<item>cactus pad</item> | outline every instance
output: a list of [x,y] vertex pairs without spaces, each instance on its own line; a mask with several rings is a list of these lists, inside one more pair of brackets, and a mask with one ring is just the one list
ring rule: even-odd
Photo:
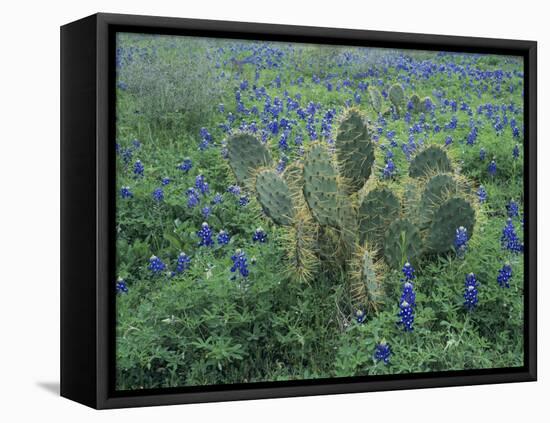
[[377,248],[382,249],[385,232],[391,222],[399,217],[400,211],[400,201],[393,192],[386,188],[376,188],[367,194],[360,205],[358,214],[360,242],[362,244],[366,241]]
[[229,163],[234,173],[239,184],[243,184],[251,177],[255,170],[261,167],[268,167],[272,165],[272,159],[268,149],[255,137],[249,134],[236,134],[229,138],[227,143]]
[[457,228],[464,226],[467,230],[469,236],[472,235],[475,222],[475,213],[470,203],[463,199],[458,197],[453,197],[443,203],[434,213],[427,240],[427,245],[430,251],[436,253],[445,253],[453,248]]
[[422,177],[428,175],[433,172],[441,173],[450,172],[452,169],[450,160],[444,150],[437,146],[431,146],[418,153],[410,163],[409,174],[412,177]]
[[340,167],[341,174],[345,179],[350,192],[355,192],[362,188],[368,179],[371,173],[371,169],[374,162],[374,147],[371,141],[371,134],[369,129],[357,111],[351,110],[341,122],[336,137],[336,152]]
[[351,264],[351,273],[350,294],[352,306],[357,310],[365,307],[371,310],[376,311],[383,302],[383,298],[384,294],[380,274],[379,265],[375,260],[376,253],[370,251],[366,248],[362,248],[357,246],[355,255]]
[[382,109],[382,96],[380,92],[377,88],[373,87],[369,87],[368,90],[369,95],[370,99],[370,102],[375,112],[380,113]]
[[324,225],[332,226],[337,228],[341,226],[339,209],[340,203],[337,180],[337,175],[327,151],[321,144],[314,144],[306,155],[304,162],[304,185],[303,190],[306,201],[312,213],[319,224]]
[[420,233],[416,226],[406,219],[397,219],[391,223],[386,232],[384,244],[384,255],[389,266],[396,269],[400,268],[406,260],[414,264],[422,253],[422,242]]
[[423,108],[422,103],[420,98],[417,94],[413,94],[410,98],[410,102],[412,106],[412,109],[413,113],[419,113],[421,112]]
[[390,87],[389,92],[389,96],[390,100],[397,110],[398,112],[402,109],[405,98],[404,91],[401,85],[399,84],[395,84]]
[[290,190],[285,180],[278,175],[274,170],[263,170],[258,173],[255,186],[256,190],[257,198],[264,211],[276,224],[283,225],[288,225],[292,224],[292,220],[294,213]]
[[429,179],[421,195],[418,207],[418,212],[421,217],[422,224],[430,223],[434,212],[446,199],[458,193],[458,187],[457,183],[451,175],[447,174],[438,174]]

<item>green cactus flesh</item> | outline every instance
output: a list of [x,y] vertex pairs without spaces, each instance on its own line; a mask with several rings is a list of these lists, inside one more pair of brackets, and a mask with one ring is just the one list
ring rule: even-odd
[[475,222],[475,213],[470,203],[464,199],[459,197],[453,197],[446,201],[435,211],[429,231],[427,239],[427,245],[430,251],[438,254],[447,252],[453,248],[455,238],[457,229],[462,226],[466,228],[469,236],[472,235]]
[[337,179],[337,174],[332,164],[327,151],[321,144],[314,144],[307,153],[304,162],[304,183],[303,192],[307,203],[313,215],[319,224],[324,225],[332,226],[337,228],[341,226],[340,217],[340,202]]
[[451,175],[445,174],[438,174],[429,179],[421,195],[418,207],[418,213],[421,218],[422,226],[430,223],[432,219],[434,211],[447,199],[451,196],[457,194],[458,190],[457,183]]
[[238,134],[229,138],[227,143],[229,163],[239,184],[244,184],[253,174],[255,170],[261,167],[268,167],[272,165],[272,159],[268,149],[255,137],[249,134]]
[[357,261],[354,265],[354,272],[351,283],[350,290],[352,304],[355,309],[360,309],[366,307],[372,310],[376,310],[383,301],[383,291],[380,278],[377,274],[373,254],[369,251],[365,249],[353,259]]
[[389,96],[390,100],[397,110],[399,112],[401,109],[403,105],[405,96],[404,95],[404,91],[401,85],[399,84],[395,84],[390,87],[389,92]]
[[416,155],[410,164],[409,171],[409,175],[416,178],[426,176],[433,172],[442,173],[449,172],[452,170],[451,163],[445,151],[437,146],[430,146]]
[[395,269],[399,269],[407,260],[414,264],[422,253],[422,242],[420,233],[416,226],[406,219],[397,219],[391,223],[385,235],[384,248],[384,254],[387,264]]
[[370,176],[373,163],[374,163],[374,147],[371,141],[371,133],[367,126],[363,121],[359,113],[355,111],[351,111],[342,121],[339,127],[336,137],[336,153],[340,166],[341,175],[345,178],[349,192],[355,192],[362,188]]
[[412,106],[412,111],[415,113],[420,113],[422,110],[422,105],[420,97],[416,94],[413,94],[410,98],[410,102]]
[[371,104],[376,113],[380,113],[382,108],[382,96],[380,92],[377,88],[373,87],[369,87],[368,90],[369,95]]
[[283,225],[291,225],[294,213],[290,190],[285,180],[278,175],[274,170],[261,170],[256,177],[256,190],[257,198],[264,211],[276,224]]
[[362,244],[366,241],[372,246],[382,250],[385,231],[391,222],[399,216],[400,212],[400,201],[393,192],[386,188],[376,188],[367,194],[360,205],[358,214],[360,243]]

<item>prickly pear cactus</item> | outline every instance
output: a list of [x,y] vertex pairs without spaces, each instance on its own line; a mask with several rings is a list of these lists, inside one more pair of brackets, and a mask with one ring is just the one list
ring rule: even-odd
[[372,135],[370,130],[363,120],[359,112],[355,110],[350,110],[344,117],[340,123],[336,137],[336,153],[339,164],[340,176],[345,178],[347,188],[349,193],[356,192],[361,189],[371,175],[371,171],[374,160],[374,146],[371,140]]
[[340,215],[340,195],[338,187],[336,171],[324,146],[318,143],[312,145],[310,149],[307,153],[304,162],[304,184],[303,191],[305,199],[313,215],[319,224],[338,228],[341,226]]
[[380,113],[382,109],[382,96],[380,92],[377,88],[373,87],[369,87],[368,90],[371,105],[376,113]]
[[390,87],[389,92],[389,97],[391,102],[394,106],[396,109],[398,113],[402,110],[404,101],[405,99],[404,91],[401,85],[399,84],[395,84]]
[[316,270],[320,264],[315,246],[318,228],[312,220],[310,213],[305,208],[297,212],[293,225],[289,227],[287,232],[283,235],[285,244],[287,263],[287,273],[291,279],[301,283],[308,283],[314,278]]
[[438,174],[428,179],[426,184],[423,190],[418,204],[417,213],[421,220],[421,225],[423,228],[430,223],[435,210],[447,199],[454,195],[458,194],[458,185],[456,180],[449,174]]
[[380,264],[376,260],[376,253],[371,251],[366,247],[356,246],[356,252],[351,262],[350,283],[350,296],[353,308],[356,310],[366,308],[373,311],[377,311],[383,302],[384,295],[384,291],[382,283]]
[[459,197],[453,197],[441,204],[434,213],[427,237],[427,246],[430,251],[438,254],[450,251],[453,247],[456,234],[456,229],[462,226],[467,229],[467,233],[471,236],[475,223],[475,212],[470,203],[464,199]]
[[272,164],[272,159],[269,151],[257,138],[250,134],[242,133],[230,137],[227,142],[228,154],[229,163],[239,184],[243,185],[253,174],[255,170],[261,167],[270,167]]
[[399,268],[407,261],[414,264],[422,253],[422,238],[417,226],[412,223],[407,219],[397,219],[391,223],[386,232],[384,246],[384,256],[388,265],[395,269]]
[[264,211],[276,224],[283,225],[291,225],[293,220],[294,214],[293,205],[290,191],[288,186],[284,179],[278,175],[275,171],[264,169],[257,174],[255,184],[255,189],[258,200]]
[[409,171],[409,175],[415,178],[428,176],[433,173],[443,173],[450,172],[452,169],[450,160],[444,150],[437,146],[430,146],[417,154],[410,163]]
[[383,248],[383,244],[385,232],[391,222],[399,217],[401,207],[399,198],[393,192],[387,188],[379,187],[368,192],[358,209],[359,229],[359,240],[362,245],[366,241],[371,245],[380,250]]
[[412,106],[412,112],[415,113],[420,113],[422,110],[422,103],[420,98],[417,94],[413,94],[410,98],[410,102]]

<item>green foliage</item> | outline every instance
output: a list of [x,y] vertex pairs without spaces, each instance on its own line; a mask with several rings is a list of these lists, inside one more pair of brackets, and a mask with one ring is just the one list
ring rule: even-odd
[[400,218],[393,221],[388,228],[385,235],[384,246],[384,256],[389,265],[394,268],[401,268],[407,261],[416,266],[418,260],[422,253],[422,241],[420,233],[417,227],[409,220]]

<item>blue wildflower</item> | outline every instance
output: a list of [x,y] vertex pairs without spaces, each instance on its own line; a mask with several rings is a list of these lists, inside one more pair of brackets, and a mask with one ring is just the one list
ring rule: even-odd
[[510,287],[509,282],[512,276],[512,268],[509,262],[506,262],[503,266],[499,271],[498,273],[497,280],[498,284],[502,287],[508,288]]
[[171,181],[169,177],[163,177],[161,181],[161,184],[164,186],[168,185]]
[[116,285],[116,292],[119,294],[123,294],[128,293],[128,288],[126,283],[123,279],[119,277],[117,280]]
[[267,240],[267,233],[260,227],[258,227],[255,232],[252,239],[255,242],[265,243]]
[[232,185],[227,188],[227,192],[228,192],[236,196],[240,196],[241,190],[241,188],[237,185]]
[[483,148],[481,148],[479,152],[479,157],[481,161],[484,161],[486,157],[486,150]]
[[130,198],[134,197],[129,186],[122,186],[120,190],[120,194],[123,199]]
[[210,216],[211,212],[211,208],[207,206],[206,206],[202,208],[201,212],[204,218],[206,219]]
[[242,277],[248,277],[249,273],[246,254],[241,249],[237,249],[231,259],[233,262],[232,268],[231,266],[230,271],[234,273],[238,270]]
[[209,186],[207,182],[205,181],[205,177],[201,174],[196,177],[195,182],[195,186],[200,192],[203,195],[209,192]]
[[394,175],[396,171],[396,168],[394,163],[392,159],[391,158],[387,160],[383,170],[382,175],[384,179],[391,179]]
[[200,239],[199,246],[205,246],[209,247],[214,245],[214,241],[212,239],[212,231],[209,226],[207,222],[203,222],[200,230],[198,232],[197,230],[197,235]]
[[217,237],[217,241],[219,245],[226,245],[229,243],[230,239],[230,235],[224,230],[220,230],[220,231]]
[[192,208],[198,205],[200,201],[199,196],[196,190],[192,187],[191,187],[186,191],[187,199],[187,204],[189,208]]
[[239,205],[244,207],[245,206],[249,203],[249,198],[246,196],[241,196],[239,199]]
[[477,193],[478,199],[480,203],[484,203],[486,201],[487,197],[487,193],[483,185],[480,185],[477,191]]
[[183,161],[177,168],[187,173],[193,166],[192,161],[190,158],[185,158]]
[[157,188],[153,191],[152,196],[155,201],[159,202],[163,201],[164,198],[164,194],[163,189],[159,187],[160,188]]
[[414,269],[408,262],[403,266],[402,271],[405,277],[405,282],[403,286],[403,291],[400,300],[399,307],[400,309],[398,315],[399,318],[398,325],[402,325],[405,331],[413,331],[414,315],[414,309],[416,305],[416,297],[412,281],[415,278],[414,273]]
[[390,347],[385,341],[381,341],[380,343],[376,345],[375,350],[374,357],[377,362],[378,362],[382,361],[385,365],[389,364],[389,361],[392,353]]
[[222,194],[218,193],[216,193],[213,198],[212,200],[212,204],[219,204],[223,202],[223,198]]
[[503,229],[500,241],[503,249],[506,249],[516,254],[522,253],[524,249],[524,245],[518,237],[517,235],[511,218],[508,218],[505,226]]
[[405,280],[410,281],[416,278],[415,273],[414,275],[415,270],[412,265],[408,262],[406,262],[403,267],[402,270],[402,272],[405,278]]
[[188,256],[183,252],[181,252],[178,256],[175,272],[178,273],[182,273],[188,269],[190,268],[191,258]]
[[447,136],[445,140],[445,147],[447,147],[451,145],[453,141],[452,137],[451,136]]
[[456,253],[459,258],[463,258],[467,249],[468,239],[468,235],[467,230],[464,226],[460,226],[460,227],[456,229],[456,233],[454,243]]
[[464,303],[465,308],[470,311],[476,307],[478,303],[478,292],[477,288],[479,285],[477,281],[475,273],[471,273],[467,275],[465,280]]
[[515,201],[511,200],[510,201],[506,206],[508,217],[512,218],[514,217],[518,217],[519,215],[519,206]]
[[143,176],[144,172],[144,167],[141,161],[139,160],[137,160],[134,164],[133,172],[135,176]]
[[513,149],[512,154],[514,159],[518,159],[520,154],[518,143],[517,145],[516,143]]
[[355,314],[355,316],[357,323],[361,324],[365,322],[366,320],[366,315],[367,317],[366,311],[362,309],[358,309]]
[[154,255],[149,259],[149,264],[148,268],[153,274],[157,275],[163,271],[166,267],[162,260]]
[[495,160],[492,160],[488,166],[488,171],[489,175],[494,177],[496,174],[497,170],[497,166]]

